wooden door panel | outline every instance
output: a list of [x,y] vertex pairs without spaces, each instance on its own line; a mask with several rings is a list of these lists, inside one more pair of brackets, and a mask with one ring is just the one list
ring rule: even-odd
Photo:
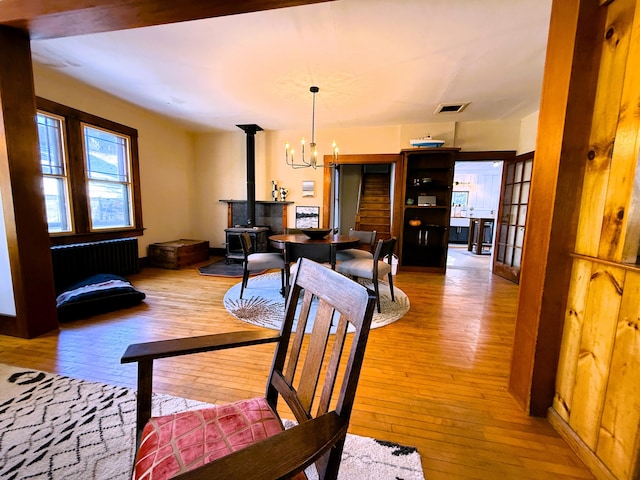
[[505,161],[503,171],[500,204],[497,221],[496,249],[493,259],[493,273],[515,283],[519,283],[521,262],[522,258],[532,170],[533,151]]

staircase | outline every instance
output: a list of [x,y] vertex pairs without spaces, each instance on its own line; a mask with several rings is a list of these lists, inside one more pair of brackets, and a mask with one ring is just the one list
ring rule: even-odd
[[390,198],[390,173],[363,173],[361,185],[359,210],[356,215],[355,228],[357,230],[371,231],[376,230],[378,239],[385,239],[390,238],[391,201]]

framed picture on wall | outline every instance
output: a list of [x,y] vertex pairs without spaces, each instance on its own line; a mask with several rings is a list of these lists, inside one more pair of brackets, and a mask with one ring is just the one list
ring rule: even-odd
[[303,181],[302,184],[302,196],[305,197],[313,197],[314,195],[314,181]]
[[319,220],[320,206],[296,206],[296,210],[295,225],[296,228],[319,228]]
[[467,191],[456,191],[452,192],[452,206],[455,207],[467,207],[468,203],[469,192]]

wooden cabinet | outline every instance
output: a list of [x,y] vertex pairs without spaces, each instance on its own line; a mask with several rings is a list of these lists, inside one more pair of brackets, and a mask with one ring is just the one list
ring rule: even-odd
[[406,270],[420,270],[443,273],[446,271],[446,266],[448,249],[452,186],[455,160],[457,148],[416,148],[402,151],[404,172],[402,217],[403,221],[400,242],[400,266]]
[[469,226],[451,226],[449,234],[449,243],[458,244],[462,244],[467,245],[469,236]]

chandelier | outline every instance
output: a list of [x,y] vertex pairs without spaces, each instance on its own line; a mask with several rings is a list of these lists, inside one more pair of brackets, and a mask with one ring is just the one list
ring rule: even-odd
[[[301,149],[300,160],[296,157],[295,152],[290,146],[291,145],[287,142],[285,146],[285,159],[287,164],[293,168],[305,168],[312,167],[315,169],[319,167],[324,167],[325,165],[318,163],[318,153],[315,138],[315,99],[319,89],[317,86],[310,87],[310,91],[313,95],[311,132],[311,143],[309,144],[310,150],[309,158],[307,159],[305,151],[305,141],[304,136],[301,140]],[[337,164],[338,156],[338,148],[335,141],[332,142],[332,160],[330,164],[325,166],[333,166]]]

